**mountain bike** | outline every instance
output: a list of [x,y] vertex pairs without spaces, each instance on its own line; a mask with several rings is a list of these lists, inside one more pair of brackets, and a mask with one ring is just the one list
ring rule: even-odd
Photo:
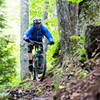
[[[42,42],[38,42],[36,41],[30,40],[30,42],[35,48],[34,55],[32,52],[33,56],[33,71],[34,75],[33,79],[36,80],[43,81],[44,77],[45,77],[46,69],[46,57],[45,52],[44,54],[41,50],[41,48],[40,44],[44,45],[43,44]],[[49,43],[48,42],[48,44],[49,44]]]

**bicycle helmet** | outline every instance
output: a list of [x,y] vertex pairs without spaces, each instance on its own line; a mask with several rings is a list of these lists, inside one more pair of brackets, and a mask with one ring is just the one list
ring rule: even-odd
[[41,23],[41,19],[38,17],[34,19],[33,18],[33,23]]

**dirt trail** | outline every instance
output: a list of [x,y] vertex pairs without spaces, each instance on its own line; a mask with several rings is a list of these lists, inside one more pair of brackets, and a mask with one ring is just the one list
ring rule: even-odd
[[[46,100],[51,100],[51,96],[52,98],[54,93],[53,88],[54,88],[53,77],[48,76],[48,77],[43,80],[42,82],[33,81],[29,80],[31,81],[27,81],[21,84],[26,84],[30,83],[31,85],[30,89],[29,87],[26,89],[22,88],[22,86],[20,87],[11,87],[11,89],[10,89],[6,92],[10,92],[9,93],[13,99],[14,100],[20,100],[21,97],[22,99],[23,100],[43,100],[41,99]],[[40,97],[37,99],[35,98]]]
[[[28,85],[29,82],[31,85],[30,89],[29,87],[26,89],[23,88],[22,85],[18,87],[12,87],[6,92],[10,92],[9,93],[13,99],[14,100],[20,100],[21,97],[22,99],[23,100],[43,100],[41,99],[46,100],[53,100],[54,95],[56,95],[56,91],[53,89],[55,88],[54,83],[55,78],[50,74],[50,75],[45,78],[42,82],[33,81],[29,81],[29,80],[25,82],[24,82],[20,84],[24,84]],[[59,80],[60,80],[58,84],[62,85],[63,86],[66,82],[67,76],[61,76]],[[37,97],[38,97],[40,98],[37,99],[33,99]]]
[[[100,64],[99,64],[95,66],[93,66],[93,70],[87,75],[86,80],[82,80],[77,77],[77,75],[75,76],[72,74],[67,75],[67,74],[60,76],[58,81],[57,81],[60,87],[59,88],[57,91],[54,90],[55,86],[55,82],[54,84],[55,79],[54,76],[50,75],[45,78],[42,82],[32,81],[26,81],[25,83],[27,87],[27,85],[29,86],[26,89],[22,87],[22,85],[19,87],[13,87],[9,90],[8,91],[12,97],[13,98],[12,100],[20,100],[21,97],[22,99],[23,100],[100,100]],[[29,84],[30,82],[30,85],[28,85]],[[74,73],[76,73],[75,71]],[[24,84],[23,82],[22,84]],[[12,99],[8,99],[10,100]],[[38,97],[40,98],[37,98]]]
[[89,74],[86,78],[86,81],[77,82],[77,83],[72,86],[73,87],[68,90],[68,88],[64,88],[58,91],[54,97],[54,100],[100,100],[100,64],[99,64],[95,66],[92,72],[91,70],[91,74],[90,72]]

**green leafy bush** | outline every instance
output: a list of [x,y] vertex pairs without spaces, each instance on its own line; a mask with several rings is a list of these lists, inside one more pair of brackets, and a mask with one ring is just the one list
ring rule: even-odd
[[73,41],[75,41],[76,41],[75,45],[74,42],[73,43],[73,48],[72,53],[74,53],[78,51],[79,51],[80,54],[78,58],[80,62],[81,61],[86,61],[88,59],[86,53],[84,46],[85,40],[85,39],[84,35],[79,35],[81,36],[72,36],[69,38]]
[[13,57],[12,53],[14,45],[14,44],[9,41],[10,40],[5,40],[6,37],[8,39],[10,37],[6,36],[1,36],[0,39],[0,84],[3,84],[8,82],[11,81],[12,77],[14,77],[15,73],[15,68],[14,67],[16,63],[15,62],[15,57]]
[[12,54],[12,53],[14,49],[14,45],[15,45],[11,39],[9,35],[4,35],[3,33],[3,29],[4,29],[6,25],[5,22],[6,24],[5,11],[4,13],[5,5],[4,0],[1,1],[1,0],[0,1],[0,10],[1,8],[0,13],[0,85],[2,85],[6,84],[12,80],[12,79],[15,75],[15,67],[14,69],[15,63],[15,58]]

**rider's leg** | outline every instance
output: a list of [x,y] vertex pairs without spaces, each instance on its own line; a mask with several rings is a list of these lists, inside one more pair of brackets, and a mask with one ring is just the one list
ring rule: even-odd
[[43,46],[44,45],[40,44],[41,50],[43,54]]
[[28,48],[28,54],[29,66],[29,71],[32,72],[33,72],[33,62],[32,53],[33,45],[30,45],[29,43]]
[[[41,68],[42,59],[40,56],[39,61],[39,65]],[[41,53],[43,53],[43,45],[41,44],[40,43]]]

